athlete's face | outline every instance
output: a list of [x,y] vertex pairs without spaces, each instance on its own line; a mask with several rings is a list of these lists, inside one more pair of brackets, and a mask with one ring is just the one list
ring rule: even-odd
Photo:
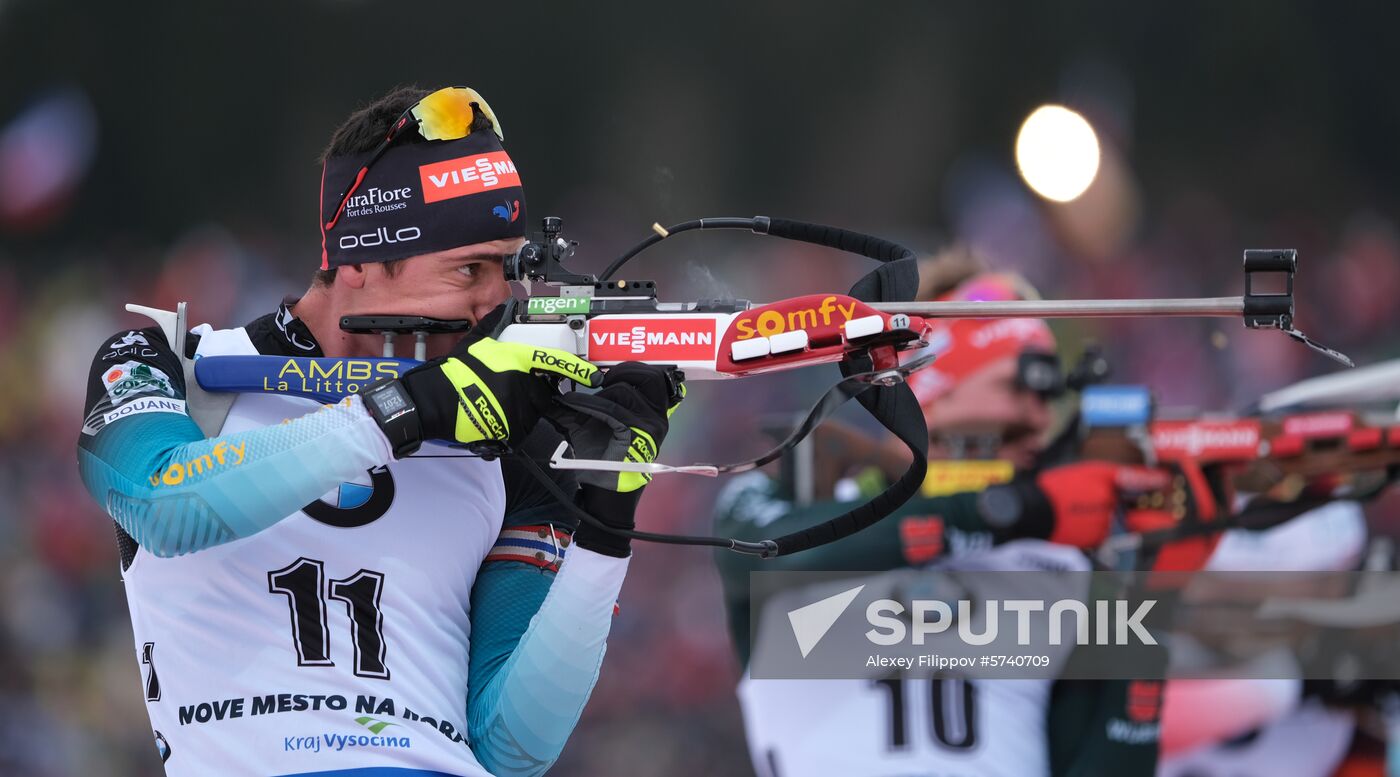
[[947,457],[950,452],[938,441],[941,435],[996,436],[1002,440],[996,456],[1001,459],[1012,461],[1017,468],[1030,468],[1045,444],[1045,434],[1051,422],[1049,407],[1042,396],[1017,385],[1018,356],[1009,356],[991,363],[961,381],[926,409],[925,415],[933,440],[930,450],[932,456]]
[[[502,273],[503,258],[516,252],[525,241],[521,237],[471,245],[413,257],[399,264],[393,276],[384,271],[384,265],[377,263],[363,265],[363,284],[354,297],[354,310],[345,314],[401,314],[443,319],[465,319],[475,323],[511,296],[511,290]],[[462,335],[449,333],[430,335],[427,342],[429,359],[445,355]],[[395,354],[413,354],[412,336],[403,336],[395,344]]]

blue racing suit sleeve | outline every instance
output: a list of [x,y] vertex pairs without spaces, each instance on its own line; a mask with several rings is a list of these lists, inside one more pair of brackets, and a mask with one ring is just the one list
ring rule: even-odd
[[470,688],[467,713],[471,746],[479,761],[490,773],[504,777],[531,777],[542,774],[554,763],[577,723],[599,674],[615,604],[630,559],[600,555],[584,548],[570,547],[557,575],[517,562],[490,562],[480,573],[472,594],[472,646],[469,666]]
[[[611,558],[572,545],[570,536],[577,523],[539,485],[507,459],[501,462],[507,489],[507,511],[501,536],[480,569],[472,591],[467,714],[470,741],[477,758],[492,774],[513,777],[542,774],[555,762],[577,722],[597,680],[616,601],[627,566],[627,559]],[[534,448],[546,457],[560,438],[543,424],[524,444],[528,456]],[[564,492],[573,492],[578,485],[567,472],[549,470]]]
[[185,410],[183,374],[180,363],[157,329],[128,332],[100,351],[92,368],[85,421],[78,446],[79,472],[87,489],[129,536],[155,556],[178,556],[251,535],[283,519],[339,484],[392,459],[390,447],[357,396],[278,425],[206,439]]

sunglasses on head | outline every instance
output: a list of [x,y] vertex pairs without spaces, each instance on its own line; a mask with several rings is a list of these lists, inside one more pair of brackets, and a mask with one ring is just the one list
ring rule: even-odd
[[379,160],[399,133],[412,122],[425,140],[457,140],[469,135],[478,111],[491,121],[494,133],[500,140],[504,140],[501,124],[490,107],[477,91],[468,87],[446,87],[425,96],[405,111],[394,121],[385,137],[340,196],[336,210],[324,226],[326,230],[332,229],[345,209],[346,203],[363,181],[372,165]]

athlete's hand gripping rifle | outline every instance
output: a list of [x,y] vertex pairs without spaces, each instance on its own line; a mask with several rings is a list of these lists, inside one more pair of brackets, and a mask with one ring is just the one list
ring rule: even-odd
[[[1246,251],[1244,296],[1196,299],[973,302],[911,302],[917,283],[916,254],[890,241],[837,228],[765,217],[704,219],[661,228],[597,276],[574,273],[563,266],[577,245],[562,238],[559,218],[545,218],[543,238],[527,244],[505,262],[506,278],[523,283],[531,295],[521,306],[517,301],[494,336],[502,340],[560,348],[605,367],[629,360],[666,365],[688,380],[726,379],[828,363],[837,363],[846,378],[829,390],[787,440],[762,456],[733,464],[676,466],[568,459],[560,448],[550,463],[556,468],[707,474],[746,471],[778,459],[848,398],[855,397],[909,448],[913,462],[902,478],[873,500],[816,528],[759,543],[634,532],[634,537],[656,541],[716,545],[766,556],[788,553],[839,539],[886,516],[917,491],[926,474],[927,430],[903,376],[927,364],[930,357],[901,364],[900,353],[924,347],[932,319],[955,317],[1000,318],[1037,317],[1240,316],[1249,328],[1276,328],[1346,364],[1345,357],[1317,346],[1293,328],[1293,281],[1297,260],[1293,250]],[[847,294],[810,295],[761,305],[742,300],[659,302],[654,282],[612,280],[618,268],[645,249],[682,231],[733,228],[850,251],[882,263]],[[389,373],[397,374],[414,362],[392,359],[393,335],[417,332],[421,360],[424,332],[464,330],[468,324],[394,315],[346,317],[340,324],[347,331],[384,333],[387,342],[384,361],[269,357],[214,357],[198,360],[194,371],[203,390],[224,392],[271,391],[333,401]],[[1253,293],[1254,280],[1260,273],[1283,273],[1287,281],[1283,293]],[[358,379],[345,373],[348,362],[356,362]],[[306,379],[317,374],[337,376],[333,382]],[[553,295],[536,294],[538,286],[555,287]]]

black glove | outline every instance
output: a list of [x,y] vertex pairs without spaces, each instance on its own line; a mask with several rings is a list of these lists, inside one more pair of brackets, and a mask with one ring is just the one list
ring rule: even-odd
[[423,438],[472,444],[495,443],[499,450],[528,436],[558,394],[551,380],[536,373],[551,373],[587,386],[597,385],[599,370],[590,363],[565,351],[545,347],[497,341],[490,336],[500,325],[506,306],[499,307],[483,319],[458,342],[447,357],[431,360],[405,373],[399,380],[416,407]]
[[[675,380],[667,369],[628,361],[608,369],[600,391],[591,394],[578,392],[554,396],[555,407],[546,416],[569,440],[576,458],[653,463],[669,428],[669,417],[684,396],[684,385]],[[628,530],[635,528],[635,512],[642,490],[652,476],[644,473],[581,471],[579,505],[609,527]],[[576,544],[616,558],[630,555],[630,539],[583,522],[575,533]]]

